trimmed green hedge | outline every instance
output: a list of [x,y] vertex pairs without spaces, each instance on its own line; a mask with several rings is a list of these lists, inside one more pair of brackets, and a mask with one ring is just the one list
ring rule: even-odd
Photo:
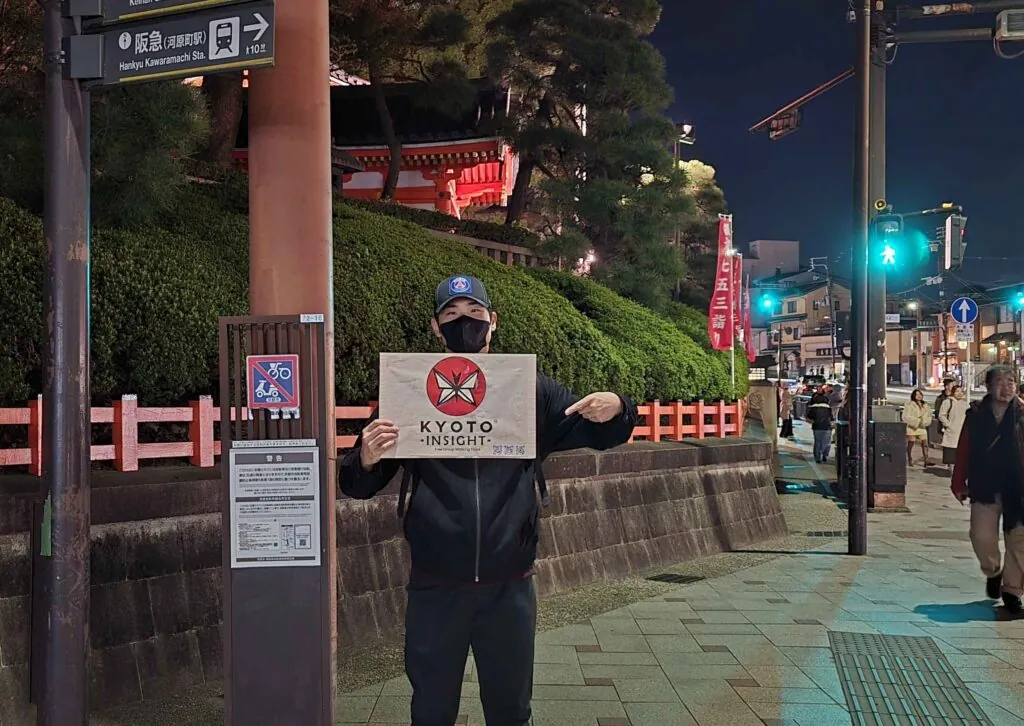
[[453,233],[488,241],[533,248],[540,244],[540,239],[536,234],[524,228],[471,219],[460,220],[442,212],[415,208],[395,203],[346,198],[343,203],[372,212],[401,219],[429,229]]
[[[364,211],[347,202],[337,205],[334,216],[337,389],[338,403],[361,403],[377,397],[377,357],[380,351],[440,350],[429,327],[434,289],[440,279],[458,272],[477,275],[487,283],[500,317],[494,349],[508,352],[536,351],[543,370],[577,391],[616,390],[637,398],[715,398],[728,396],[728,370],[667,321],[590,281],[579,281],[595,300],[592,319],[580,313],[567,299],[523,269],[496,264],[463,243],[444,241],[412,224]],[[93,235],[92,276],[92,394],[98,404],[126,393],[136,393],[145,405],[169,405],[216,391],[217,316],[247,313],[247,219],[229,202],[231,190],[196,184],[190,193],[189,213],[142,231],[100,230]],[[43,244],[40,220],[0,198],[0,405],[21,405],[41,388]],[[668,341],[654,352],[640,330],[630,332],[629,320]]]
[[[621,349],[628,351],[632,364],[643,370],[646,386],[644,398],[648,400],[710,400],[733,398],[729,373],[728,356],[708,351],[694,340],[698,319],[703,317],[705,341],[707,318],[694,310],[679,305],[672,309],[681,322],[675,323],[634,302],[622,298],[599,283],[565,272],[532,267],[529,272],[569,300],[579,312],[586,316]],[[745,392],[747,372],[745,367],[741,370],[737,360],[737,387]]]

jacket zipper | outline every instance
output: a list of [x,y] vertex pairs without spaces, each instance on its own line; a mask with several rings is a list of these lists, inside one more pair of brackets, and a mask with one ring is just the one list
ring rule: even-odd
[[476,516],[476,538],[475,561],[475,582],[480,583],[480,564],[482,531],[481,520],[480,487],[479,478],[479,464],[477,460],[474,460],[474,478],[475,494]]

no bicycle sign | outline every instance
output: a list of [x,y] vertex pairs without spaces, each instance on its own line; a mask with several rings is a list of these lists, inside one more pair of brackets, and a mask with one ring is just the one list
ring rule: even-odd
[[299,376],[298,355],[290,354],[277,354],[275,355],[251,355],[247,357],[247,382],[248,406],[249,410],[262,409],[298,409],[300,404],[299,393]]

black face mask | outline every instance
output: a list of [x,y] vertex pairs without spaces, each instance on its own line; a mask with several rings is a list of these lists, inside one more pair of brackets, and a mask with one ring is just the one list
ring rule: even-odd
[[491,325],[490,321],[478,319],[466,316],[462,316],[442,324],[439,327],[447,348],[454,353],[479,353],[485,346],[487,342],[487,336]]

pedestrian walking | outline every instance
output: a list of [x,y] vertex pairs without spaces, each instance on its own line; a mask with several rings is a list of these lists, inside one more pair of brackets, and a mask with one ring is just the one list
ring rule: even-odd
[[911,399],[904,408],[902,414],[902,419],[906,426],[907,450],[907,458],[908,466],[913,466],[913,458],[912,453],[915,444],[919,444],[923,454],[923,465],[926,467],[930,466],[928,443],[928,429],[933,419],[932,410],[925,404],[923,390],[915,389],[911,394]]
[[[970,539],[986,581],[986,595],[992,599],[1002,599],[1007,610],[1015,614],[1022,613],[1021,597],[1024,593],[1024,406],[1018,397],[1013,372],[1009,367],[1000,365],[986,370],[987,395],[969,408],[958,444],[951,489],[958,501],[970,501]],[[1005,559],[1001,553],[999,540],[1000,518],[1004,537]]]
[[815,460],[818,464],[827,462],[831,447],[833,416],[832,409],[828,396],[823,389],[819,389],[812,397],[808,406],[808,419],[811,424],[813,439],[813,451]]
[[956,451],[965,419],[970,406],[965,397],[964,388],[956,383],[952,388],[951,395],[943,400],[938,415],[938,419],[942,427],[942,462],[951,473],[956,460]]
[[782,426],[781,427],[780,437],[791,440],[794,436],[793,427],[793,398],[786,383],[781,380],[777,382],[779,406],[779,413]]
[[[412,560],[405,623],[405,669],[412,687],[411,721],[414,726],[451,726],[457,719],[468,651],[473,650],[485,720],[491,726],[519,726],[530,722],[537,606],[533,570],[537,550],[539,513],[537,489],[547,498],[540,464],[549,453],[580,448],[608,449],[627,442],[637,421],[636,404],[612,392],[593,393],[580,399],[548,377],[538,374],[537,399],[538,460],[499,459],[422,459],[414,462],[382,458],[401,436],[415,436],[415,431],[400,431],[390,420],[376,419],[364,428],[355,448],[344,457],[339,468],[340,489],[348,496],[366,500],[383,490],[402,468],[404,472],[398,504]],[[458,275],[441,283],[436,290],[431,328],[450,353],[487,354],[498,320],[484,285],[476,278]]]

